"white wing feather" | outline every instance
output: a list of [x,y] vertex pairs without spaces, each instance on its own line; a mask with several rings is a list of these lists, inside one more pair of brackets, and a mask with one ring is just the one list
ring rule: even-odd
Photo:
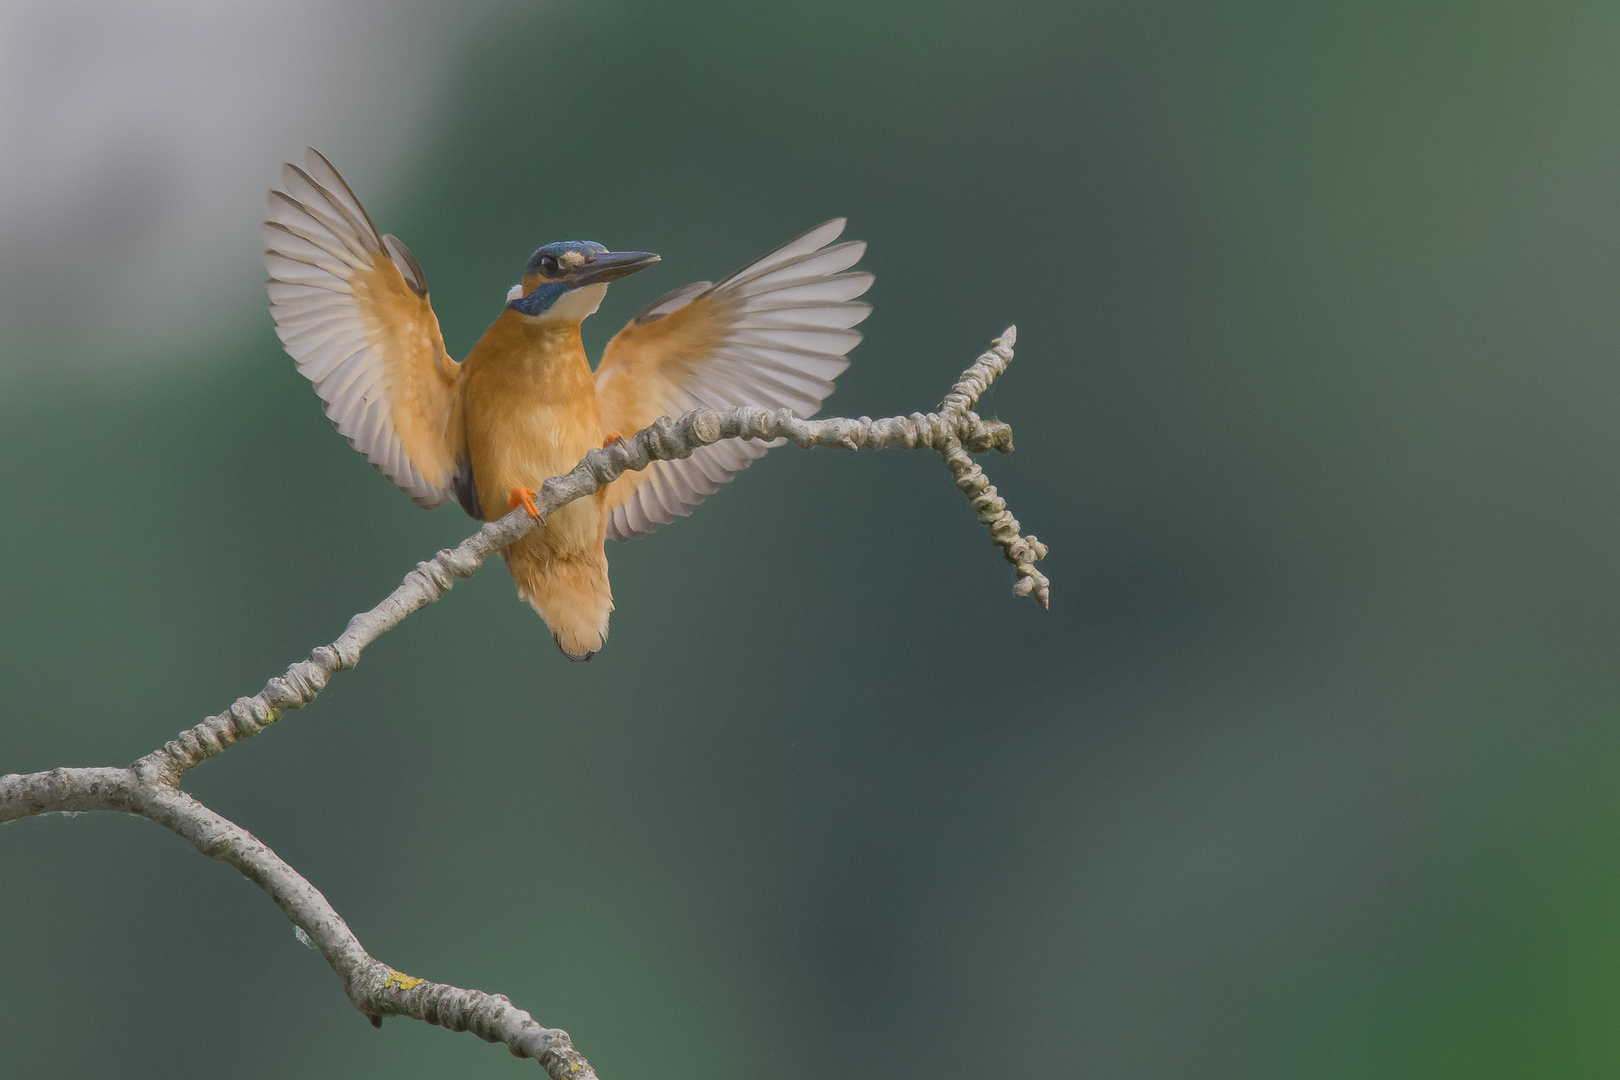
[[[263,225],[272,313],[280,339],[300,370],[313,383],[328,417],[353,446],[419,505],[434,508],[448,499],[448,488],[427,478],[400,441],[390,400],[391,365],[409,365],[413,358],[387,356],[389,336],[377,327],[391,312],[366,308],[355,290],[360,278],[388,264],[419,297],[426,295],[419,268],[397,239],[380,236],[362,206],[332,166],[314,150],[308,150],[303,171],[288,163],[281,172],[285,191],[272,191],[267,200],[269,219]],[[424,461],[432,473],[443,473],[442,462]],[[428,311],[434,340],[438,339],[437,323]]]
[[[869,272],[846,272],[864,255],[865,243],[848,242],[828,247],[843,231],[846,220],[839,218],[820,225],[714,286],[698,283],[659,299],[631,327],[659,319],[691,303],[711,302],[730,313],[723,339],[691,367],[682,386],[661,403],[665,414],[673,416],[697,407],[722,409],[745,405],[788,410],[800,418],[813,415],[834,388],[833,380],[849,366],[846,355],[862,338],[853,328],[870,314],[870,305],[856,301],[875,280]],[[753,440],[731,440],[701,448],[685,460],[653,462],[629,496],[610,509],[606,535],[622,540],[638,537],[683,516],[773,445]],[[612,376],[605,362],[597,380],[599,391]]]

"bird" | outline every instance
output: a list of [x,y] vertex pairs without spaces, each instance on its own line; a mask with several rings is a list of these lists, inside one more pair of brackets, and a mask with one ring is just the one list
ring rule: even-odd
[[[807,418],[818,411],[863,335],[854,329],[872,310],[863,300],[875,277],[854,267],[867,248],[862,241],[837,242],[847,222],[837,217],[796,237],[718,283],[698,281],[664,294],[611,338],[593,371],[581,340],[581,322],[599,308],[609,283],[655,266],[661,256],[584,241],[550,242],[533,251],[493,322],[459,363],[446,350],[421,266],[397,236],[380,234],[352,190],[324,155],[309,147],[302,166],[286,162],[262,227],[270,306],[277,334],[339,434],[418,505],[432,509],[453,498],[474,520],[493,521],[520,506],[539,521],[534,492],[549,477],[570,471],[592,448],[605,447],[659,419],[700,407],[759,406]],[[519,597],[540,614],[565,658],[588,662],[603,646],[614,609],[604,541],[636,539],[686,514],[769,448],[761,441],[733,439],[702,447],[684,460],[653,462],[552,513],[503,552]]]

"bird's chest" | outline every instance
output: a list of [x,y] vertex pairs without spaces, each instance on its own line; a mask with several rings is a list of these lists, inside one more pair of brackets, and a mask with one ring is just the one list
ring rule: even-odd
[[600,445],[602,431],[593,378],[576,328],[552,333],[535,331],[532,327],[501,328],[499,322],[469,356],[465,366],[464,403],[468,454],[481,503],[488,518],[502,516],[512,487],[538,488],[546,478],[568,472],[589,450]]

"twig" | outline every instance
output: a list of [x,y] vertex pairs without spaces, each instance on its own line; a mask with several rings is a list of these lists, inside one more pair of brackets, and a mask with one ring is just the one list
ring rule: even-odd
[[[265,891],[320,951],[341,980],[352,1004],[379,1025],[385,1016],[410,1016],[506,1045],[514,1055],[539,1060],[553,1080],[596,1080],[593,1069],[573,1048],[566,1032],[544,1027],[504,997],[409,977],[372,958],[321,893],[258,839],[177,788],[189,769],[313,700],[335,672],[355,667],[364,648],[413,612],[443,596],[458,578],[471,576],[485,561],[536,526],[521,508],[483,527],[464,542],[418,565],[396,590],[371,610],[355,616],[341,636],[271,680],[257,696],[240,698],[224,713],[208,718],[126,768],[92,767],[0,776],[0,823],[43,813],[110,810],[148,817],[193,843],[203,854],[229,863]],[[1015,593],[1049,604],[1049,580],[1033,566],[1048,550],[1036,537],[1020,535],[1020,526],[968,452],[1011,451],[1011,428],[979,418],[971,407],[1011,360],[1016,329],[1010,328],[963,374],[936,412],[881,419],[799,420],[787,412],[744,407],[721,411],[697,409],[673,420],[664,417],[628,439],[589,453],[570,473],[544,481],[537,500],[543,518],[632,470],[644,469],[652,461],[686,458],[697,448],[730,438],[783,439],[802,447],[936,449],[1016,573]]]

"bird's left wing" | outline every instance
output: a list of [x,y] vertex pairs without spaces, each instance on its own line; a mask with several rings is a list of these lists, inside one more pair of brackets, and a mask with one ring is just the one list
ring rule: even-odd
[[[715,286],[703,281],[672,292],[647,308],[610,341],[595,379],[604,428],[627,436],[665,415],[673,417],[696,407],[722,409],[744,405],[790,410],[796,417],[811,417],[834,388],[833,380],[849,366],[845,355],[862,337],[853,327],[870,314],[870,305],[856,300],[873,284],[870,272],[847,272],[864,254],[865,243],[852,241],[829,246],[843,231],[842,217],[816,227]],[[638,537],[683,515],[768,449],[762,442],[733,439],[700,448],[687,459],[653,462],[644,470],[624,474],[606,489],[607,536],[622,540]]]
[[421,506],[432,508],[447,500],[457,465],[449,430],[460,366],[447,356],[419,264],[397,237],[380,235],[344,180],[323,156],[309,148],[304,169],[287,163],[282,169],[283,190],[268,193],[269,220],[263,224],[272,312],[277,332],[302,374],[313,382],[329,418],[354,448]]

